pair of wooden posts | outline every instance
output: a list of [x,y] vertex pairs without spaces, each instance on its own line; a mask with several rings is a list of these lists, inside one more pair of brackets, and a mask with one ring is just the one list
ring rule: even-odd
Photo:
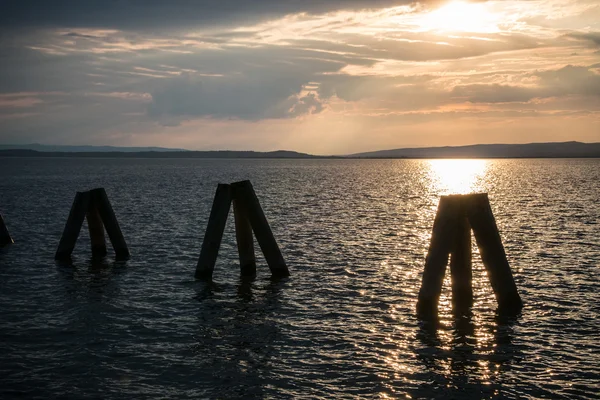
[[107,253],[105,237],[104,233],[105,229],[113,246],[115,253],[117,259],[124,259],[128,258],[130,254],[126,243],[111,205],[103,188],[99,188],[84,192],[77,192],[55,256],[55,260],[65,261],[70,260],[73,251],[82,226],[85,218],[87,221],[92,247],[92,257],[104,257]]
[[[211,279],[232,201],[234,207],[236,234],[242,276],[253,276],[256,272],[256,265],[252,233],[253,231],[262,250],[273,276],[280,277],[290,276],[288,269],[250,181],[244,181],[231,184],[218,184],[195,275],[199,279]],[[83,223],[86,218],[91,240],[93,257],[104,257],[107,253],[104,230],[107,232],[118,260],[128,258],[130,254],[111,205],[103,187],[85,192],[77,192],[55,256],[55,260],[70,260],[73,251]]]
[[487,193],[478,194],[441,196],[434,224],[430,246],[426,260],[422,283],[417,304],[417,315],[426,318],[437,316],[438,303],[442,288],[446,268],[449,257],[452,286],[452,300],[454,312],[465,313],[473,305],[472,274],[471,234],[472,228],[482,261],[486,269],[498,303],[498,312],[505,315],[518,314],[521,310],[523,305],[517,290],[492,211]]
[[236,238],[242,276],[254,276],[256,272],[256,263],[254,249],[253,232],[262,251],[273,276],[278,277],[286,277],[290,275],[288,269],[250,181],[247,180],[230,184],[219,184],[216,191],[195,275],[197,279],[211,279],[219,250],[230,208],[233,203]]
[[0,246],[5,246],[14,243],[13,239],[12,239],[8,230],[4,222],[2,215],[0,213]]

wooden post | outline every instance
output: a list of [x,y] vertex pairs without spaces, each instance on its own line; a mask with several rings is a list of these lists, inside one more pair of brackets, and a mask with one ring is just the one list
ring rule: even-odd
[[465,204],[462,198],[458,198],[460,209],[456,219],[456,226],[453,249],[451,251],[451,257],[450,266],[452,285],[452,299],[453,311],[457,314],[464,314],[468,312],[473,303],[472,274],[471,229],[466,215]]
[[234,197],[233,202],[234,217],[235,223],[236,238],[240,263],[241,276],[246,277],[252,277],[256,275],[256,262],[254,250],[254,240],[251,225],[245,208],[240,206],[240,201]]
[[103,188],[98,188],[90,191],[90,195],[92,196],[92,204],[96,206],[97,210],[114,249],[116,258],[119,259],[127,259],[130,255],[128,248],[117,220],[113,209]]
[[250,181],[246,180],[232,184],[235,199],[238,200],[239,208],[242,208],[247,215],[254,233],[271,271],[273,277],[285,277],[289,276],[289,271],[266,218]]
[[4,222],[2,215],[0,213],[0,246],[4,246],[6,245],[13,244],[14,242],[10,235],[10,234]]
[[468,200],[467,209],[468,220],[473,230],[483,263],[488,273],[491,285],[498,302],[498,311],[502,314],[517,314],[521,311],[523,304],[517,290],[501,239],[491,208],[487,193],[470,195]]
[[225,226],[231,205],[231,186],[226,184],[218,184],[207,226],[195,275],[196,279],[203,279],[210,280],[212,277]]
[[92,200],[86,216],[91,243],[92,253],[92,258],[98,258],[105,257],[107,253],[104,231],[104,226],[101,218],[95,203],[95,199]]
[[74,248],[84,220],[90,204],[90,192],[77,192],[73,203],[55,256],[55,260],[69,260]]
[[437,316],[438,303],[442,288],[447,263],[450,254],[454,246],[454,238],[456,230],[456,222],[460,204],[456,196],[442,196],[440,199],[436,216],[434,221],[430,245],[426,259],[422,281],[422,285],[419,292],[417,306],[417,315],[422,318],[431,318]]

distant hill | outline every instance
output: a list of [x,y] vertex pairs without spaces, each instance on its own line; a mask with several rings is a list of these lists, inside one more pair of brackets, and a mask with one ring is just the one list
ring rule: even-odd
[[0,144],[0,150],[32,150],[40,152],[147,152],[151,151],[156,152],[162,152],[187,151],[183,149],[177,149],[157,147],[126,147],[104,146],[93,146],[85,145],[81,146],[61,145],[46,145],[34,143],[35,144],[9,145],[4,145]]
[[[600,158],[600,143],[583,143],[574,142],[550,143],[511,144],[487,144],[451,147],[406,148],[360,153],[344,156],[319,156],[292,151],[282,150],[267,152],[222,150],[223,151],[194,151],[152,147],[75,146],[57,146],[33,145],[20,146],[10,145],[0,145],[0,157],[94,157],[117,158],[291,158],[299,159],[328,158]],[[30,149],[26,146],[35,147]]]
[[55,158],[78,157],[130,158],[325,158],[298,152],[281,150],[269,152],[241,151],[178,151],[174,150],[168,151],[84,151],[80,152],[70,151],[41,151],[26,149],[0,149],[0,157],[51,157]]
[[600,143],[584,143],[572,141],[571,142],[549,143],[511,144],[486,144],[452,147],[403,148],[399,149],[385,150],[353,154],[348,157],[355,158],[577,158],[584,157],[591,158],[600,157]]

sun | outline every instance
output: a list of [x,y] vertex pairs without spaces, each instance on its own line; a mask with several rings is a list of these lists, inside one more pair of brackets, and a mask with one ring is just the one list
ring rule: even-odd
[[486,3],[472,3],[464,1],[455,1],[446,4],[439,8],[426,13],[419,22],[421,28],[428,31],[465,32],[490,33],[499,32],[498,24],[500,21],[500,16],[492,11]]
[[447,194],[466,194],[482,190],[483,180],[488,168],[488,161],[479,159],[438,159],[428,161],[433,184],[435,185],[440,193]]

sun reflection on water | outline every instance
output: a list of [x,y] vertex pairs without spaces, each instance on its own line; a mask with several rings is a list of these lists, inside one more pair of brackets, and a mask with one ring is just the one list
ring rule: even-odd
[[437,159],[428,161],[433,183],[441,194],[465,194],[482,190],[484,178],[488,168],[488,161],[477,159]]
[[[443,287],[438,306],[438,318],[434,321],[420,321],[419,331],[416,336],[417,342],[416,353],[424,368],[419,373],[426,373],[428,377],[446,390],[460,388],[466,392],[481,393],[492,393],[498,389],[499,375],[505,364],[510,363],[513,357],[510,345],[503,344],[506,340],[510,341],[510,327],[496,321],[494,312],[496,304],[486,271],[483,267],[476,243],[473,237],[472,241],[473,263],[473,287],[475,304],[467,315],[455,315],[452,311],[450,270],[446,270]],[[478,159],[437,159],[424,161],[422,165],[427,171],[427,183],[432,197],[430,213],[426,218],[433,221],[440,195],[467,194],[477,192],[485,192],[489,190],[493,161]],[[428,237],[424,242],[424,247],[429,241]]]

